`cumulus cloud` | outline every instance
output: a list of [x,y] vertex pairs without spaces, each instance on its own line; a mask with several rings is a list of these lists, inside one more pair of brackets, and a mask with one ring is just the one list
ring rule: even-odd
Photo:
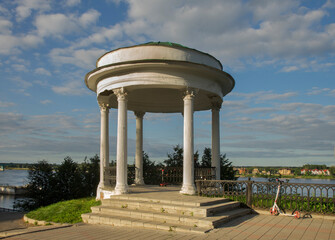
[[[333,34],[335,28],[330,24],[322,26],[321,21],[329,14],[327,8],[311,9],[303,7],[299,1],[284,0],[279,2],[273,1],[251,1],[247,3],[233,0],[227,1],[212,0],[206,2],[198,0],[190,2],[146,0],[141,2],[128,0],[128,18],[116,30],[122,35],[126,35],[128,39],[132,39],[136,42],[152,39],[173,41],[211,53],[215,53],[224,63],[233,67],[238,61],[242,61],[246,64],[248,59],[252,59],[254,64],[264,63],[274,59],[278,62],[283,59],[297,61],[311,57],[322,57],[334,51],[335,45]],[[87,38],[87,42],[109,40],[102,34],[97,32]],[[299,70],[298,66],[287,66],[283,65],[281,70],[286,72]]]
[[16,2],[18,5],[15,10],[16,10],[16,18],[19,22],[24,20],[25,19],[30,16],[33,10],[37,10],[42,12],[51,9],[51,1],[49,0],[17,0]]
[[81,3],[81,0],[65,0],[65,5],[71,7],[72,7]]
[[47,99],[45,100],[40,101],[40,103],[44,105],[48,105],[48,104],[52,103],[52,101]]
[[0,18],[0,33],[3,34],[11,34],[12,31],[11,30],[13,24],[9,21],[10,20]]
[[44,68],[36,68],[35,71],[36,74],[42,75],[51,76],[51,73],[47,70]]
[[87,94],[88,90],[85,88],[84,87],[82,83],[78,81],[71,81],[61,86],[52,86],[52,90],[56,93],[62,95],[71,95],[69,96],[82,95]]
[[263,102],[275,100],[286,100],[293,97],[298,95],[298,93],[296,92],[276,93],[275,93],[272,91],[260,91],[258,92],[247,93],[235,92],[234,92],[229,95],[234,96],[241,97],[249,101],[259,102]]
[[98,58],[99,57],[104,53],[107,51],[103,49],[91,48],[93,49],[84,49],[62,48],[56,48],[51,50],[50,55],[52,61],[56,64],[71,64],[86,69],[92,69],[92,67],[95,67],[95,63]]
[[58,37],[64,34],[72,34],[79,31],[79,30],[87,27],[96,22],[100,15],[98,11],[91,9],[79,16],[71,14],[72,15],[68,15],[61,13],[49,14],[45,14],[37,16],[34,24],[35,24],[37,31],[38,35],[45,37],[50,36]]
[[17,105],[15,103],[11,102],[6,102],[0,101],[0,107],[3,108],[11,107]]
[[281,71],[284,72],[291,72],[299,70],[300,69],[296,66],[287,66],[283,67]]

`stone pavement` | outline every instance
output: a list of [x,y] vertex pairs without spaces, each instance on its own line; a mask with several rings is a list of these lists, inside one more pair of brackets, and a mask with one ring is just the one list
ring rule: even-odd
[[146,239],[206,239],[210,240],[215,239],[302,239],[306,240],[311,239],[316,239],[320,240],[327,239],[335,239],[335,225],[333,220],[329,220],[316,218],[295,219],[291,217],[286,217],[266,215],[257,215],[253,214],[237,219],[226,224],[205,234],[200,234],[180,233],[157,230],[123,227],[115,227],[103,225],[98,225],[80,224],[61,227],[49,226],[27,227],[29,228],[9,231],[5,231],[0,232],[0,238],[11,240],[21,240],[26,239],[32,240],[36,239],[65,240],[83,240],[88,239],[92,240],[97,239],[101,240],[114,239],[133,239],[135,240]]

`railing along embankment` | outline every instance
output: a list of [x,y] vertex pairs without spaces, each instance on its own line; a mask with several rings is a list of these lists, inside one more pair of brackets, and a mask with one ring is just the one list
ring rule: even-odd
[[[274,182],[235,181],[227,180],[197,180],[196,182],[198,194],[201,196],[212,197],[225,197],[233,200],[242,202],[249,207],[259,209],[269,209],[273,204],[278,187],[278,183]],[[294,183],[281,183],[280,193],[278,200],[280,206],[286,210],[295,210],[325,214],[335,214],[335,184],[316,184]]]
[[21,195],[25,194],[27,190],[26,189],[24,186],[0,186],[0,194],[9,195]]

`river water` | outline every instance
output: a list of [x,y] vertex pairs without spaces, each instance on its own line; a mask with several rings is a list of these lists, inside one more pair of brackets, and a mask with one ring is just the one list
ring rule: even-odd
[[[28,171],[26,170],[7,170],[3,171],[0,171],[0,186],[22,186],[27,184],[28,182],[27,178],[28,176]],[[335,180],[333,179],[312,179],[296,178],[292,178],[288,180],[291,183],[298,183],[321,184],[335,184]],[[5,208],[13,208],[13,205],[16,198],[12,195],[1,195],[0,193],[0,207]],[[268,182],[268,178],[251,178],[252,181],[261,182]],[[248,178],[241,177],[237,180],[247,180]]]
[[[28,183],[27,179],[28,175],[28,171],[26,170],[6,170],[4,171],[0,171],[0,186],[22,186],[27,184]],[[14,202],[16,199],[20,199],[20,197],[16,197],[13,195],[4,195],[0,194],[0,207],[12,209],[13,207]]]
[[[316,184],[335,184],[335,179],[315,179],[297,178],[288,178],[290,184],[291,183],[299,183]],[[268,178],[251,178],[251,181],[260,182],[268,182]],[[246,177],[239,177],[238,180],[244,181],[249,179]],[[279,179],[282,180],[285,182],[286,179],[281,179],[283,178]]]

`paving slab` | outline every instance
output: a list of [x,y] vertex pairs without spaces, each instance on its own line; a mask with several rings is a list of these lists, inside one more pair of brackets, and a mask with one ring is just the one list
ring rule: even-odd
[[[191,240],[204,239],[210,240],[219,239],[271,239],[270,231],[275,230],[278,232],[274,237],[278,239],[286,239],[289,237],[297,237],[294,239],[304,239],[305,230],[318,228],[317,234],[308,239],[315,239],[319,240],[330,239],[335,239],[334,222],[329,220],[311,221],[314,219],[305,219],[292,221],[296,219],[286,217],[258,215],[251,215],[243,219],[238,219],[226,224],[208,233],[204,234],[181,233],[158,230],[132,228],[126,227],[120,227],[101,225],[79,224],[61,228],[50,226],[30,227],[22,229],[18,232],[12,231],[7,231],[7,233],[11,232],[12,236],[2,236],[3,239],[14,240],[39,240],[43,239],[58,240],[83,240],[88,239],[92,240],[115,239],[131,239],[135,240],[146,239],[193,239]],[[268,233],[262,235],[260,232]],[[295,234],[292,233],[294,229]]]

